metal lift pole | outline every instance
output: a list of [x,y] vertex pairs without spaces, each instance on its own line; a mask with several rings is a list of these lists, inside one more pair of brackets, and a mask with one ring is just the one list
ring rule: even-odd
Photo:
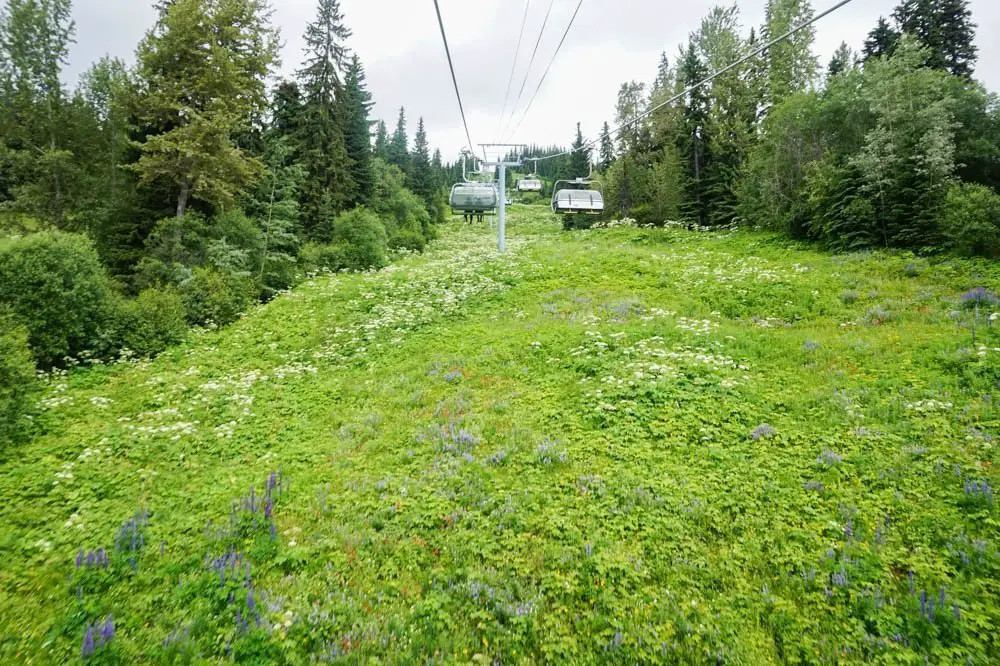
[[[520,158],[515,161],[505,161],[500,157],[496,162],[484,162],[485,165],[498,167],[498,249],[500,253],[505,253],[506,237],[506,167],[522,167],[524,158]],[[522,144],[481,144],[482,148],[489,147],[513,148],[520,149],[518,154],[523,155],[526,146]]]

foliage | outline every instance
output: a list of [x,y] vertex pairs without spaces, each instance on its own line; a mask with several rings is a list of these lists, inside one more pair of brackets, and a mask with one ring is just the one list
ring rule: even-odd
[[996,258],[1000,257],[1000,195],[989,188],[977,184],[960,183],[950,185],[944,204],[941,223],[943,234],[951,248],[966,256],[975,255]]
[[118,341],[122,347],[141,357],[153,356],[180,342],[187,332],[186,311],[184,301],[178,291],[172,288],[161,289],[149,288],[140,293],[137,298],[125,301],[119,305],[116,325],[118,332]]
[[[391,270],[315,277],[228,328],[191,336],[184,349],[146,362],[77,369],[42,380],[32,437],[6,458],[0,480],[3,572],[23,584],[6,586],[0,625],[21,627],[0,644],[2,653],[65,664],[79,660],[88,627],[113,615],[116,635],[93,656],[137,664],[174,662],[595,663],[995,663],[1000,657],[996,504],[998,415],[995,397],[1000,343],[983,298],[975,346],[966,323],[952,318],[968,291],[1000,281],[996,262],[930,256],[918,276],[905,277],[913,254],[890,251],[829,255],[770,232],[628,228],[560,232],[556,218],[540,208],[513,207],[505,256],[482,229],[452,221],[423,254],[405,257]],[[895,317],[879,325],[862,325],[879,308]],[[857,292],[855,303],[840,302],[844,290]]]
[[301,248],[300,259],[305,270],[312,273],[324,272],[334,272],[346,267],[346,259],[342,245],[324,244],[308,242]]
[[230,272],[208,267],[200,267],[193,270],[191,277],[181,283],[181,294],[187,319],[192,324],[205,326],[209,325],[222,326],[237,320],[251,305],[256,295],[256,289],[250,278]]
[[20,430],[20,422],[27,409],[29,393],[35,379],[35,366],[28,342],[29,332],[27,328],[16,321],[12,315],[0,309],[0,442],[11,442]]
[[332,235],[334,244],[340,247],[343,253],[346,267],[355,270],[384,267],[387,262],[387,238],[385,225],[375,212],[363,207],[359,207],[337,217],[333,222]]
[[110,284],[93,245],[86,237],[60,232],[41,232],[0,245],[0,306],[7,306],[29,330],[29,341],[33,355],[40,366],[46,368],[61,364],[65,357],[76,357],[86,352],[99,356],[108,350],[107,332],[112,315],[112,300]]

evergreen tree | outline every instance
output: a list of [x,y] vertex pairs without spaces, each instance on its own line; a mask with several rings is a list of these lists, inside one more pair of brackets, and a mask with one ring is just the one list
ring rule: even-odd
[[423,199],[429,208],[433,200],[435,191],[431,169],[430,156],[423,119],[420,117],[418,123],[413,150],[410,156],[410,170],[408,176],[409,187],[412,191]]
[[[703,87],[691,91],[688,95],[684,108],[684,132],[678,135],[678,153],[684,156],[685,176],[682,180],[686,189],[685,204],[683,212],[686,216],[695,220],[702,226],[707,225],[708,216],[702,182],[702,175],[709,153],[704,134],[704,130],[711,104],[705,88]],[[682,49],[678,75],[682,86],[687,88],[704,79],[708,73],[707,67],[700,57],[695,47],[694,41],[690,40],[686,49]]]
[[899,38],[899,34],[884,17],[880,17],[875,27],[869,32],[864,44],[862,52],[864,61],[874,58],[891,55]]
[[387,161],[392,164],[400,168],[404,173],[408,172],[409,153],[408,152],[408,140],[406,129],[405,109],[401,107],[396,127],[387,147]]
[[614,161],[614,146],[610,134],[609,124],[605,120],[600,137],[600,143],[599,154],[600,158],[599,165],[601,172],[606,171]]
[[373,105],[371,95],[366,87],[364,70],[356,53],[348,68],[344,92],[344,102],[346,122],[344,137],[346,150],[351,162],[351,175],[357,187],[355,199],[349,205],[369,204],[374,190],[375,174],[372,165],[371,122],[368,116]]
[[573,151],[569,157],[569,170],[573,178],[584,178],[588,176],[590,172],[592,149],[588,146],[585,147],[585,143],[581,129],[581,125],[578,121],[576,129],[576,137],[571,147]]
[[854,54],[846,42],[842,42],[833,55],[827,69],[827,77],[831,78],[850,69],[854,65],[855,59]]
[[0,143],[4,144],[11,163],[10,186],[15,199],[14,208],[36,215],[59,226],[65,226],[70,192],[79,175],[76,162],[68,147],[70,142],[68,101],[60,76],[75,29],[71,16],[70,0],[8,0],[6,12],[0,16],[0,71],[2,95],[0,113]]
[[343,42],[351,35],[350,31],[343,23],[339,0],[319,0],[316,19],[306,27],[305,39],[307,55],[304,68],[298,73],[304,98],[304,104],[301,118],[299,143],[305,178],[300,195],[303,226],[310,235],[326,241],[334,216],[357,198],[356,185],[351,176],[352,164],[345,145],[346,120],[341,102],[343,94],[341,78],[347,52]]
[[971,20],[971,12],[968,8],[968,0],[903,0],[892,13],[899,32],[912,35],[928,50],[926,65],[938,69],[945,69],[956,75],[971,77],[977,57],[977,49],[974,44],[976,26]]
[[388,151],[389,141],[387,127],[384,120],[380,119],[377,124],[376,135],[373,150],[373,154],[377,157],[384,160],[388,160]]
[[303,102],[301,91],[298,84],[293,81],[282,81],[276,88],[272,104],[272,117],[271,126],[281,137],[294,137],[299,135]]
[[269,24],[270,9],[263,0],[220,0],[210,5],[198,0],[177,0],[167,7],[157,24],[140,46],[138,54],[141,91],[137,113],[150,132],[140,147],[141,156],[134,168],[144,182],[165,185],[173,191],[177,217],[183,216],[192,197],[213,206],[228,206],[263,170],[260,162],[233,145],[230,137],[248,128],[252,118],[262,116],[266,105],[265,80],[277,58],[278,43],[276,30]]

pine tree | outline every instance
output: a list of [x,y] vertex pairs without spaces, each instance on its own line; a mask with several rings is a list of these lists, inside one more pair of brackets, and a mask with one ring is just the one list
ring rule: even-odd
[[408,173],[408,164],[409,160],[408,147],[408,139],[406,131],[406,126],[405,109],[401,107],[396,127],[387,147],[387,158],[388,162],[400,168],[404,173]]
[[272,65],[277,61],[278,35],[269,23],[270,9],[263,0],[220,0],[209,5],[199,0],[174,0],[140,46],[138,56],[142,95],[138,102],[138,114],[150,133],[140,147],[141,156],[134,169],[145,183],[168,185],[174,192],[177,217],[183,216],[192,197],[212,206],[228,206],[262,172],[262,164],[233,145],[231,137],[247,129],[252,119],[262,116],[267,105],[265,82]]
[[371,122],[368,116],[373,105],[371,94],[366,87],[364,70],[356,53],[348,68],[344,92],[344,102],[346,121],[344,137],[347,154],[351,160],[351,175],[357,187],[357,194],[354,200],[349,202],[349,206],[365,204],[369,203],[374,190],[375,173],[372,167]]
[[388,151],[389,141],[387,127],[384,120],[380,119],[377,124],[376,135],[372,153],[377,157],[384,160],[388,160]]
[[297,83],[293,81],[282,81],[277,87],[274,94],[272,105],[272,117],[271,126],[281,137],[294,137],[299,134],[303,102],[301,92]]
[[[708,217],[702,182],[702,173],[709,155],[704,135],[704,130],[711,104],[705,88],[701,87],[691,91],[687,98],[684,109],[684,132],[678,136],[678,153],[684,156],[685,176],[682,180],[686,188],[686,194],[682,211],[686,216],[695,220],[702,226],[707,225]],[[683,87],[689,87],[704,79],[708,73],[707,67],[699,56],[692,39],[682,51],[678,74]]]
[[846,42],[842,42],[833,55],[827,69],[827,77],[831,78],[850,69],[854,66],[855,58],[854,54]]
[[603,125],[600,140],[600,145],[599,152],[600,158],[599,167],[602,172],[606,171],[614,161],[614,146],[610,134],[609,124],[605,121]]
[[306,27],[305,39],[307,56],[304,68],[298,73],[304,97],[304,104],[300,127],[301,162],[305,170],[305,179],[301,191],[301,214],[306,232],[324,241],[334,216],[356,198],[356,185],[351,176],[352,165],[345,144],[345,124],[342,106],[338,104],[343,94],[341,78],[347,52],[343,42],[352,34],[344,24],[338,0],[319,0],[316,19]]
[[874,58],[891,55],[899,38],[899,34],[884,17],[880,17],[877,24],[868,34],[864,43],[862,52],[864,61]]
[[440,149],[435,148],[431,161],[431,167],[433,178],[433,184],[435,191],[440,189],[446,181],[445,180],[445,173],[446,169],[443,163]]
[[585,147],[585,143],[581,129],[581,125],[578,121],[576,129],[576,137],[571,147],[573,151],[569,158],[569,170],[574,178],[586,178],[590,173],[592,149],[588,146]]

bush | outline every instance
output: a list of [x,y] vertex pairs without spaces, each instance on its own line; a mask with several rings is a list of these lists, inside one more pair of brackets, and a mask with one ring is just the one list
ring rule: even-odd
[[1000,196],[987,187],[981,185],[964,183],[951,184],[946,196],[941,223],[945,237],[953,250],[965,255],[980,255],[994,258],[1000,256]]
[[197,325],[205,325],[211,323],[221,326],[237,320],[253,301],[257,289],[250,279],[231,273],[209,268],[197,268],[190,279],[181,286],[183,300],[188,321]]
[[34,379],[35,367],[28,343],[29,333],[28,329],[15,321],[11,314],[0,311],[0,442],[6,442],[13,438],[18,429],[18,423],[26,408],[29,390]]
[[534,205],[538,204],[542,202],[542,197],[539,193],[535,192],[525,192],[521,194],[521,203],[527,205]]
[[86,350],[100,354],[110,349],[107,333],[112,320],[113,306],[110,283],[92,243],[84,236],[59,232],[44,232],[15,240],[0,248],[0,305],[8,306],[29,331],[29,345],[40,367],[50,367],[59,363],[67,356],[77,356]]
[[426,238],[419,232],[408,230],[402,230],[393,235],[389,242],[389,247],[396,249],[404,249],[416,252],[422,252],[426,245]]
[[385,228],[378,215],[364,207],[359,207],[337,217],[333,224],[333,242],[343,250],[346,267],[357,270],[384,267],[387,262],[387,241]]
[[118,321],[119,341],[122,347],[130,350],[143,357],[152,356],[161,352],[182,340],[187,330],[186,313],[184,301],[178,292],[171,288],[163,289],[152,288],[144,290],[136,299],[123,302],[119,309]]
[[334,272],[346,267],[346,261],[342,247],[312,242],[308,242],[302,246],[299,257],[301,265],[307,272],[314,273],[324,271]]

